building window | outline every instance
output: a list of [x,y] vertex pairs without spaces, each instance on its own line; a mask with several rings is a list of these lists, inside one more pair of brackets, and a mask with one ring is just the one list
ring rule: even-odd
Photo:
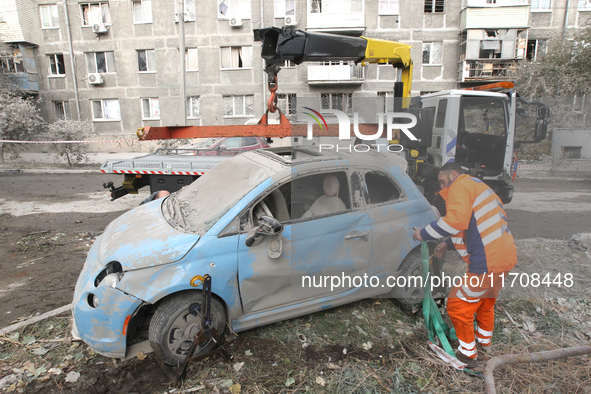
[[310,0],[310,13],[331,13],[335,14],[344,13],[361,13],[363,10],[363,0]]
[[15,50],[13,55],[5,56],[0,57],[0,73],[21,73],[25,72],[24,63],[22,60],[22,56],[19,50]]
[[63,54],[51,54],[53,55],[48,55],[49,67],[49,74],[51,75],[58,76],[62,76],[66,74]]
[[282,18],[286,16],[295,16],[295,0],[274,0],[274,16],[277,18]]
[[187,109],[186,113],[188,118],[196,118],[200,117],[200,97],[198,96],[187,97]]
[[444,11],[444,0],[425,0],[424,7],[424,12],[427,13],[443,13]]
[[221,47],[221,68],[225,69],[252,68],[252,46],[245,46],[243,47]]
[[321,93],[321,108],[326,109],[339,110],[345,113],[350,114],[352,113],[352,93]]
[[297,115],[297,98],[296,94],[277,94],[277,107],[281,110],[284,115]]
[[111,20],[110,15],[108,2],[101,3],[92,3],[80,4],[81,10],[82,22],[82,26],[92,26],[98,23],[111,24]]
[[240,95],[238,96],[223,96],[223,105],[224,117],[235,117],[254,116],[254,95]]
[[[184,5],[185,6],[184,19],[185,22],[195,21],[196,19],[195,8],[195,0],[185,0]],[[179,22],[179,2],[175,1],[175,22]]]
[[296,66],[296,64],[290,60],[285,60],[284,63],[283,68],[295,68]]
[[[591,0],[579,0],[578,7],[578,11],[591,11]],[[532,0],[532,4],[533,4],[533,0]],[[548,1],[550,0],[546,0]]]
[[186,71],[197,71],[198,69],[198,52],[197,48],[187,48],[186,51]]
[[141,98],[142,108],[142,120],[160,119],[160,115],[159,100],[158,98]]
[[42,28],[59,28],[59,21],[57,5],[40,5],[40,11],[42,24]]
[[115,71],[114,52],[92,52],[86,53],[86,57],[88,73],[107,73]]
[[528,40],[527,45],[527,60],[536,61],[540,55],[546,54],[546,40]]
[[399,15],[399,0],[379,0],[379,15]]
[[550,11],[551,9],[551,0],[531,0],[531,5],[530,10],[533,11]]
[[140,1],[133,1],[133,5],[134,23],[153,23],[152,16],[152,9],[151,5],[152,1],[150,0],[142,0]]
[[251,7],[250,0],[218,0],[218,19],[226,20],[234,17],[244,19],[251,19]]
[[70,113],[69,102],[67,101],[53,101],[54,113],[56,122],[57,121],[62,120],[66,120],[71,119]]
[[155,50],[138,50],[138,68],[139,72],[156,72]]
[[422,65],[441,65],[442,58],[441,54],[442,50],[442,42],[433,42],[431,43],[423,43],[422,46],[423,53],[422,56]]
[[121,117],[119,101],[116,98],[111,100],[91,100],[92,106],[93,120],[98,121],[117,121],[121,120]]
[[394,111],[394,104],[393,100],[394,96],[392,91],[387,91],[389,92],[378,92],[377,94],[380,99],[380,103],[378,107],[382,109],[380,110],[385,113]]

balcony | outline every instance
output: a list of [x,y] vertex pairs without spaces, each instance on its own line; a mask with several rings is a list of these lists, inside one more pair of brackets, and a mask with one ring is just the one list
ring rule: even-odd
[[364,18],[364,0],[308,0],[307,25],[307,30],[319,31],[323,31],[336,33],[353,34],[353,35],[362,34],[365,29]]
[[527,28],[529,21],[529,5],[510,3],[505,2],[500,4],[472,5],[481,3],[469,2],[467,6],[461,10],[460,17],[460,30],[473,29],[499,29],[522,28]]
[[458,79],[459,82],[475,82],[486,81],[491,82],[508,81],[512,80],[512,71],[516,68],[517,62],[516,60],[502,60],[501,59],[494,61],[464,61],[460,62],[460,67]]
[[327,84],[362,84],[364,81],[364,68],[360,65],[355,65],[352,61],[351,63],[341,62],[312,62],[307,64],[308,78],[308,84],[312,85]]

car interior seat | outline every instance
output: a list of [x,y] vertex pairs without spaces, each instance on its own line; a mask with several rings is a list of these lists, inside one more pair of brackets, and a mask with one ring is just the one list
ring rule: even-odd
[[328,175],[324,178],[323,187],[324,195],[320,196],[303,215],[302,218],[327,214],[347,209],[344,203],[338,196],[340,188],[340,183],[338,179],[335,175]]

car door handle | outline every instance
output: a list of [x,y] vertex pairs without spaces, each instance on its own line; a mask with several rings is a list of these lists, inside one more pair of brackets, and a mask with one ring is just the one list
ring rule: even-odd
[[368,240],[369,232],[365,231],[366,232],[362,232],[354,234],[351,233],[345,236],[345,239],[359,239],[361,238],[366,241]]

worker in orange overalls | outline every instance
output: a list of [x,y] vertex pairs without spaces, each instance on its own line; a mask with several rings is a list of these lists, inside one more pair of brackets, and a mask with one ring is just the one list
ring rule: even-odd
[[[472,367],[477,365],[476,339],[485,351],[490,346],[494,327],[494,306],[498,294],[502,286],[503,279],[516,264],[517,257],[514,239],[507,226],[507,219],[501,200],[485,183],[464,173],[463,169],[457,163],[449,162],[441,167],[438,177],[441,188],[440,194],[446,203],[446,215],[413,234],[413,239],[420,241],[450,237],[436,247],[435,252],[440,259],[446,250],[455,249],[469,266],[461,285],[454,287],[448,296],[447,311],[455,329],[459,342],[457,358]],[[474,315],[476,315],[476,328],[474,324]]]

